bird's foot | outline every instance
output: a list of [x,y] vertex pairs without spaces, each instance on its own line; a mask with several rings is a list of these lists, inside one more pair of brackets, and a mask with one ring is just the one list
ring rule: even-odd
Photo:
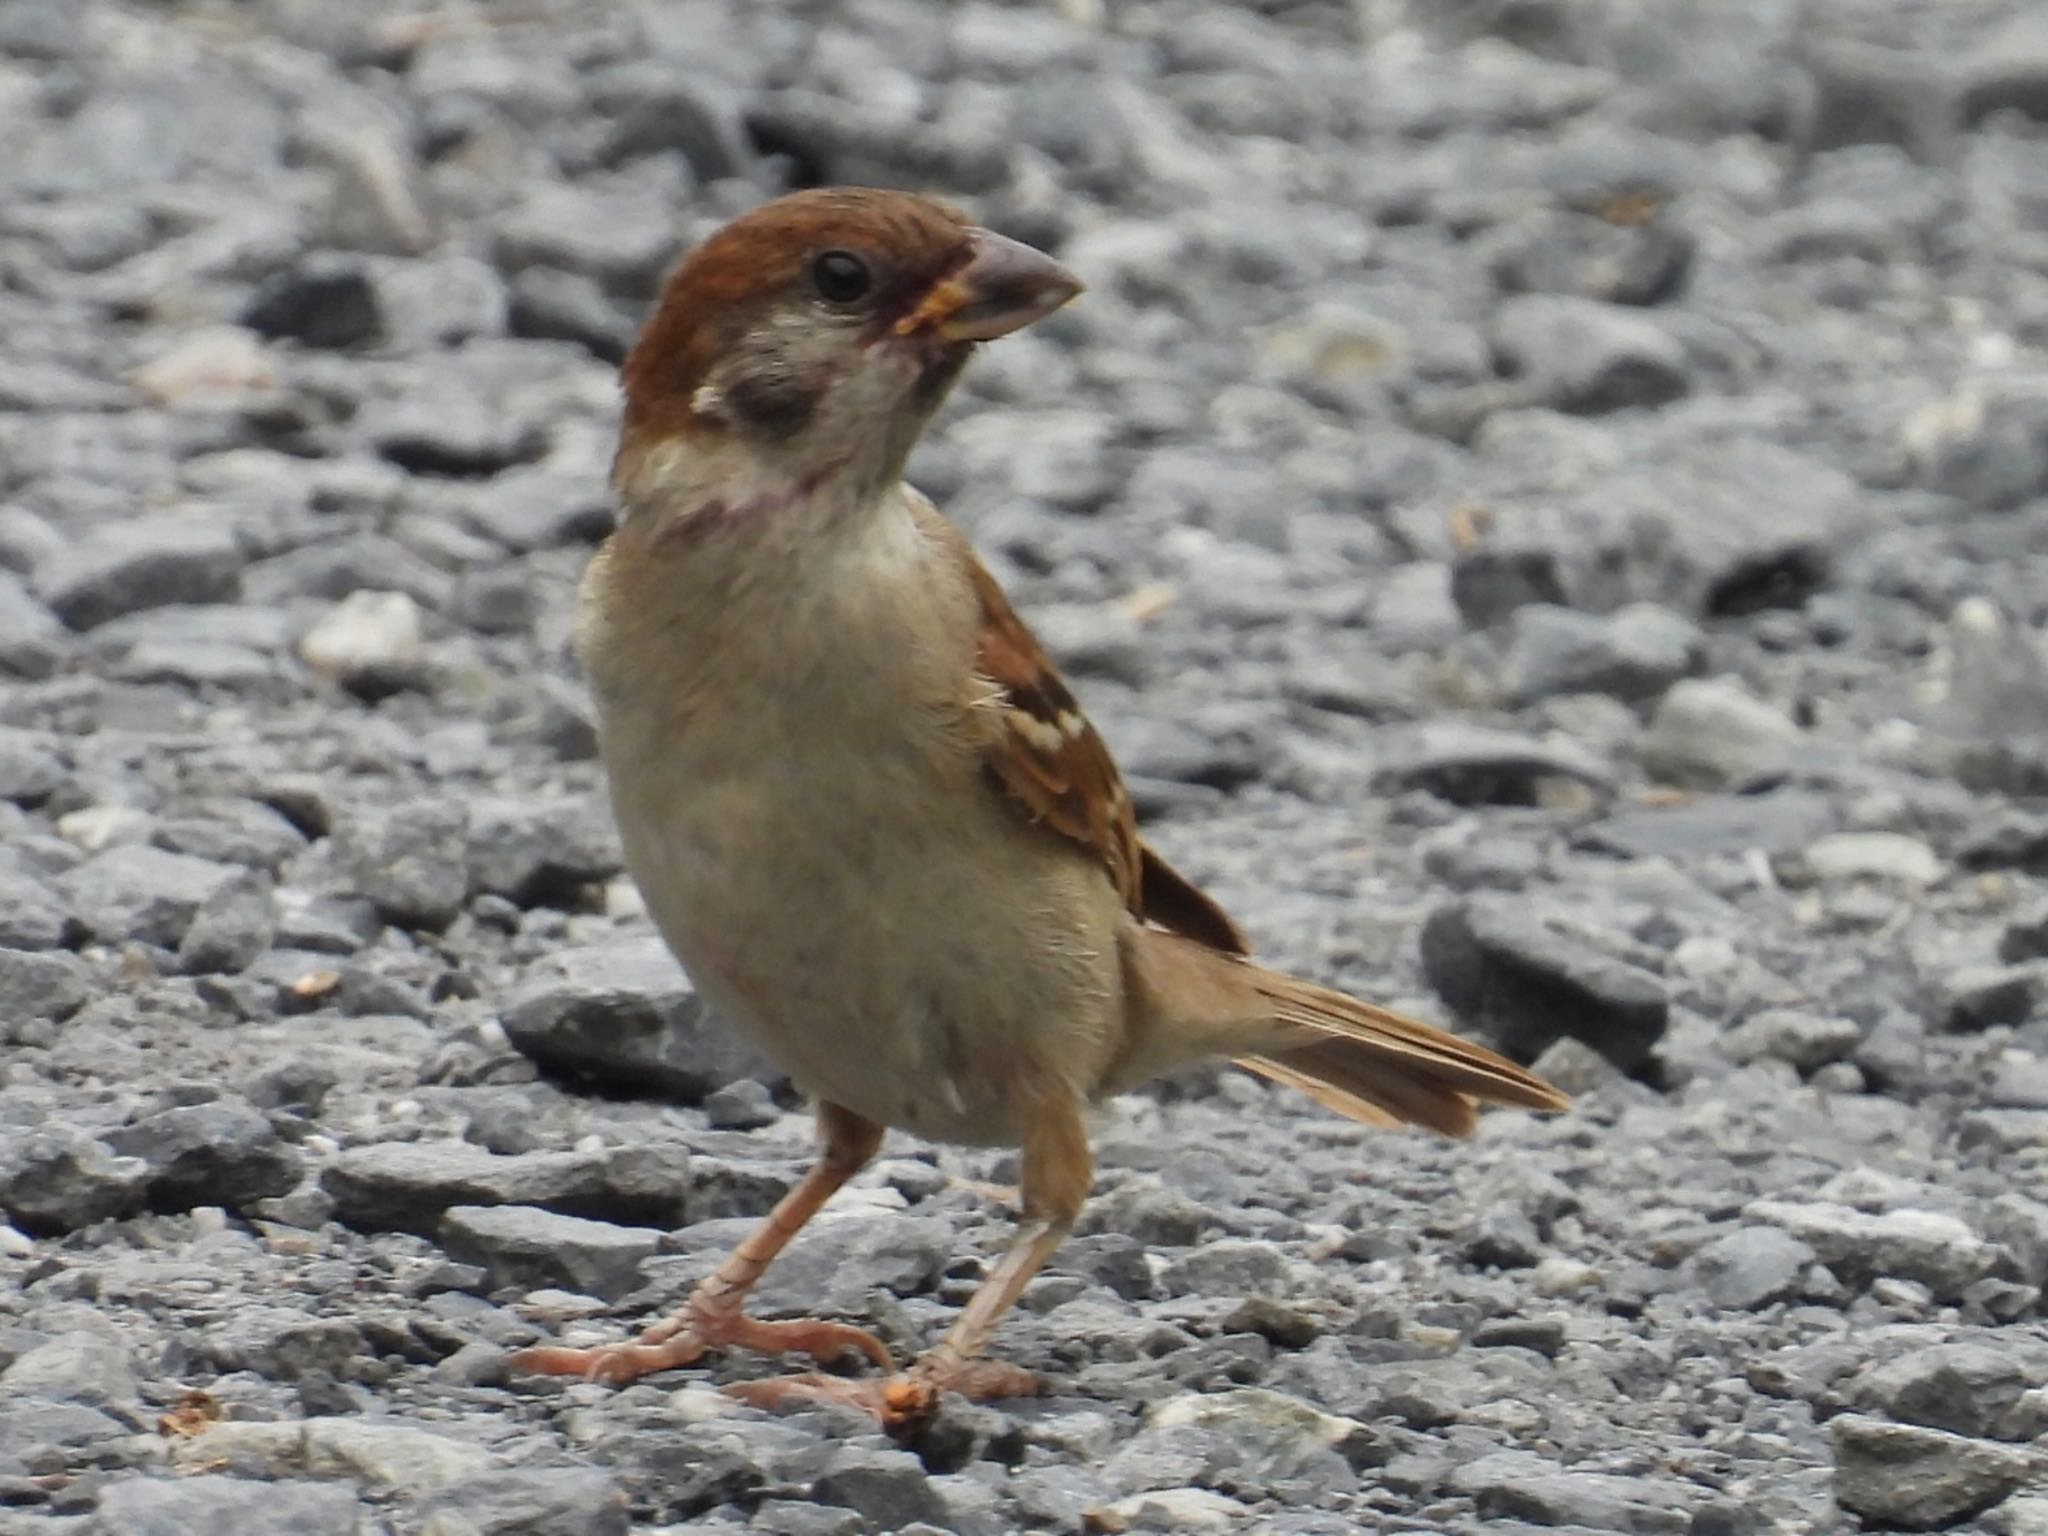
[[943,1392],[955,1392],[975,1402],[1036,1395],[1040,1388],[1037,1377],[1026,1369],[1000,1361],[972,1360],[960,1364],[920,1365],[882,1379],[849,1379],[816,1372],[729,1384],[721,1391],[750,1406],[771,1410],[822,1402],[852,1407],[869,1414],[893,1434],[913,1430],[933,1414]]
[[581,1349],[541,1346],[516,1352],[508,1361],[513,1369],[623,1385],[657,1372],[691,1364],[716,1347],[740,1347],[768,1353],[804,1353],[824,1363],[857,1352],[885,1371],[894,1368],[889,1350],[873,1334],[853,1326],[819,1320],[762,1321],[745,1316],[735,1308],[692,1298],[677,1315],[644,1331],[635,1342]]

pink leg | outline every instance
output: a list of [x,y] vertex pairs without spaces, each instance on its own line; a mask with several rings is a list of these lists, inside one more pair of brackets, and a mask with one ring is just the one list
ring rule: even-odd
[[717,1346],[737,1346],[773,1353],[802,1352],[824,1362],[857,1351],[887,1371],[893,1364],[887,1348],[869,1332],[847,1325],[816,1320],[769,1322],[746,1317],[741,1309],[749,1291],[784,1247],[838,1189],[874,1156],[882,1137],[882,1128],[836,1105],[821,1102],[817,1111],[825,1149],[821,1158],[712,1274],[699,1284],[675,1315],[646,1329],[634,1343],[582,1349],[545,1346],[519,1351],[509,1361],[515,1369],[626,1384],[643,1376],[692,1363]]
[[828,1400],[862,1408],[893,1429],[915,1425],[936,1407],[941,1392],[956,1391],[975,1399],[1032,1395],[1037,1389],[1035,1377],[1021,1367],[977,1359],[999,1321],[1070,1230],[1092,1183],[1092,1164],[1080,1105],[1062,1098],[1035,1110],[1023,1153],[1023,1221],[1014,1242],[941,1340],[910,1369],[883,1380],[849,1380],[815,1373],[734,1384],[723,1390],[755,1406],[771,1407],[795,1400]]

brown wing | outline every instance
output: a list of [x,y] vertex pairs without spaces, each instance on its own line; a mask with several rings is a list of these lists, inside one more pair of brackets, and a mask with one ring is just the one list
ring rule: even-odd
[[996,582],[961,540],[959,547],[982,611],[976,671],[987,680],[1003,729],[987,749],[990,776],[1035,820],[1083,845],[1101,859],[1126,907],[1142,919],[1233,955],[1248,954],[1248,944],[1222,909],[1139,839],[1129,795],[1104,742]]

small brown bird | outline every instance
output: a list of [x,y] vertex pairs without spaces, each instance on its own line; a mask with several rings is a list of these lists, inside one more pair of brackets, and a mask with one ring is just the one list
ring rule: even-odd
[[1556,1111],[1566,1096],[1502,1056],[1400,1015],[1254,964],[1232,919],[1140,840],[1126,789],[1100,737],[961,534],[901,477],[912,446],[976,347],[1054,312],[1083,286],[1059,263],[925,198],[875,189],[823,189],[784,196],[726,225],[680,263],[624,366],[625,420],[612,478],[624,516],[581,584],[577,648],[597,696],[603,757],[628,863],[659,929],[706,999],[753,1037],[817,1101],[823,1157],[672,1318],[617,1347],[524,1350],[517,1367],[625,1382],[728,1345],[828,1359],[855,1351],[892,1370],[888,1350],[868,1332],[835,1322],[751,1320],[741,1310],[749,1289],[795,1232],[874,1154],[888,1125],[950,1143],[1021,1147],[1022,1230],[944,1337],[909,1370],[878,1380],[810,1374],[727,1389],[758,1404],[804,1395],[854,1403],[897,1425],[921,1417],[945,1389],[992,1397],[1031,1391],[1029,1373],[977,1359],[999,1319],[1067,1233],[1091,1186],[1087,1106],[1195,1059],[1221,1054],[1361,1121],[1467,1134],[1481,1101]]

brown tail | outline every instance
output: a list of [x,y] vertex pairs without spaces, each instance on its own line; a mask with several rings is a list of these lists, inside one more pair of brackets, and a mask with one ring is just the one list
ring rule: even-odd
[[1240,1066],[1304,1091],[1326,1106],[1371,1124],[1388,1125],[1413,1122],[1452,1136],[1465,1136],[1473,1129],[1478,1103],[1491,1103],[1551,1111],[1566,1109],[1570,1098],[1546,1082],[1495,1052],[1394,1012],[1263,968],[1251,967],[1253,986],[1270,1002],[1276,1022],[1303,1031],[1304,1043],[1237,1059]]
[[1239,1066],[1296,1088],[1342,1114],[1374,1125],[1420,1124],[1454,1137],[1470,1134],[1481,1102],[1552,1111],[1568,1108],[1569,1096],[1497,1053],[1405,1016],[1153,929],[1134,934],[1132,981],[1156,1041],[1180,1045],[1174,1055],[1234,1054]]

